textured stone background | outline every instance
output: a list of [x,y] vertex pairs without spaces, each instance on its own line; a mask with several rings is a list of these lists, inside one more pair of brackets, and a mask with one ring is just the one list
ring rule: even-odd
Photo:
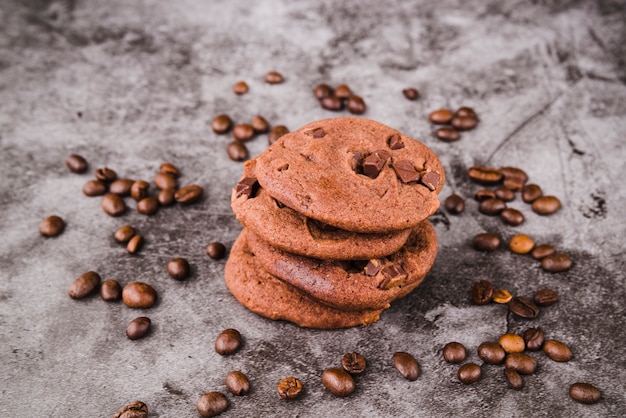
[[[0,0],[0,385],[0,417],[107,417],[135,398],[148,403],[151,417],[194,417],[196,399],[207,390],[225,391],[224,376],[234,368],[249,374],[253,389],[248,397],[234,398],[225,416],[583,416],[622,417],[626,406],[626,358],[624,250],[626,212],[624,133],[626,129],[626,15],[624,1],[300,1],[91,1]],[[455,191],[468,198],[466,212],[457,218],[440,212],[433,217],[440,240],[440,255],[429,277],[412,295],[394,304],[375,325],[326,333],[268,321],[247,311],[234,300],[223,283],[224,261],[214,262],[203,253],[206,244],[217,239],[230,246],[241,229],[229,207],[229,193],[243,169],[225,155],[230,136],[214,136],[209,126],[214,115],[225,112],[244,122],[259,112],[271,122],[295,129],[308,121],[337,115],[320,108],[310,92],[318,82],[348,83],[369,105],[366,115],[422,140],[440,155],[449,175],[442,199]],[[194,206],[166,208],[149,219],[132,209],[123,218],[110,218],[100,210],[100,199],[82,196],[82,184],[93,175],[70,174],[63,162],[70,152],[85,155],[93,169],[107,165],[125,177],[151,179],[162,161],[171,161],[183,170],[182,184],[195,182],[205,187],[206,199]],[[480,342],[536,325],[571,346],[575,357],[568,363],[555,363],[538,354],[539,368],[519,392],[507,388],[501,367],[485,366],[482,381],[467,387],[455,379],[457,367],[444,363],[439,352],[447,341],[461,341],[472,351],[469,360],[480,362],[475,351]],[[527,214],[527,222],[513,229],[480,214],[471,196],[478,187],[467,180],[466,169],[476,163],[519,166],[548,193],[561,197],[564,209],[547,219],[535,215],[519,200],[510,204]],[[88,269],[124,283],[140,280],[153,284],[161,297],[156,307],[141,313],[97,297],[74,302],[65,294],[73,279]],[[503,249],[493,254],[479,254],[470,248],[471,236],[487,230],[497,232],[505,241],[515,233],[524,232],[573,256],[576,265],[568,272],[554,275],[542,271],[536,262]],[[529,323],[509,316],[501,305],[475,306],[468,301],[468,288],[481,277],[522,296],[545,286],[558,290],[562,300]],[[425,116],[433,109],[474,106],[483,122],[453,145],[435,141]],[[356,392],[347,399],[335,398],[322,387],[320,377],[325,368],[338,365],[341,354],[356,349],[369,359],[368,373],[358,379]],[[148,242],[139,255],[129,256],[111,236],[125,222],[137,226]],[[217,333],[228,326],[242,331],[245,346],[232,357],[219,357],[212,348]],[[390,364],[394,351],[411,351],[421,364],[422,374],[416,382],[404,381]],[[590,381],[603,391],[603,401],[591,407],[572,402],[566,391],[574,381]],[[275,395],[276,382],[288,375],[299,376],[307,390],[300,400],[285,402]],[[155,328],[148,338],[133,342],[124,337],[125,324],[142,313],[151,317]],[[164,265],[174,256],[187,257],[193,265],[193,278],[181,283],[169,279]],[[54,212],[68,221],[64,234],[52,240],[38,236],[38,222]],[[268,70],[282,71],[287,82],[273,87],[262,82]],[[418,86],[423,96],[417,103],[404,100],[400,91],[407,86]],[[239,98],[230,91],[233,82],[247,80],[250,93]],[[263,135],[248,144],[254,156],[268,143]]]

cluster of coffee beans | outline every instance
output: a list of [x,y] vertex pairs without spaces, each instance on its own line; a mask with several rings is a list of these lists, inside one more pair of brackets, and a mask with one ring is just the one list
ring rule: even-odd
[[[264,76],[264,81],[269,84],[280,84],[284,82],[284,76],[280,72],[274,71],[268,71]],[[249,89],[249,84],[245,81],[241,80],[232,85],[232,92],[238,95],[242,95],[248,93]]]
[[366,103],[362,97],[353,93],[350,87],[346,84],[339,85],[334,88],[324,82],[316,86],[313,91],[314,96],[319,102],[322,108],[333,111],[340,111],[345,108],[352,114],[360,115],[366,112]]
[[473,108],[463,106],[453,112],[448,109],[443,108],[434,111],[429,114],[428,118],[431,123],[438,125],[446,125],[439,128],[435,131],[434,136],[439,139],[446,142],[453,142],[459,140],[461,137],[460,131],[466,131],[474,129],[479,124],[479,119]]

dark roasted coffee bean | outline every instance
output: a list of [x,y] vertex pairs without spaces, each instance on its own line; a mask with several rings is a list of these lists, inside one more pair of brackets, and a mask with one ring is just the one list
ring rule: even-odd
[[464,199],[460,196],[456,194],[452,194],[446,198],[444,202],[444,206],[450,214],[459,214],[463,212],[465,207],[465,203]]
[[428,117],[431,123],[438,124],[449,124],[453,117],[453,113],[447,109],[439,109],[430,113]]
[[503,289],[494,289],[493,295],[492,298],[493,302],[501,304],[505,304],[509,302],[512,298],[512,295],[507,290]]
[[255,133],[259,134],[260,133],[266,133],[269,131],[270,127],[269,122],[264,118],[260,115],[255,115],[251,120],[250,125],[253,129]]
[[198,201],[202,198],[203,194],[203,189],[200,185],[192,184],[183,187],[176,191],[175,196],[176,202],[182,205],[186,205],[194,203]]
[[465,384],[469,384],[477,382],[482,376],[482,371],[481,367],[477,364],[469,362],[461,366],[457,372],[457,376],[458,380]]
[[115,217],[122,215],[126,209],[126,205],[124,201],[120,196],[110,193],[103,197],[101,204],[103,211],[109,215]]
[[230,116],[226,114],[220,114],[214,118],[211,124],[211,127],[214,132],[218,134],[222,134],[226,133],[232,128],[233,122]]
[[131,196],[135,201],[139,201],[148,196],[149,187],[149,183],[143,180],[136,180],[131,187]]
[[142,316],[134,319],[127,325],[126,332],[127,337],[131,340],[135,340],[140,339],[144,337],[149,333],[151,325],[151,321],[148,317]]
[[495,216],[500,214],[506,207],[506,203],[500,199],[496,198],[488,198],[480,202],[478,210],[482,213],[489,216]]
[[509,249],[513,252],[517,254],[526,254],[530,253],[535,246],[535,242],[530,236],[523,234],[517,234],[512,237],[509,242]]
[[518,372],[514,370],[509,368],[505,368],[504,371],[505,378],[510,386],[514,389],[521,389],[523,385],[523,380],[521,376]]
[[545,257],[541,261],[541,266],[544,270],[552,273],[565,271],[571,268],[572,264],[573,264],[571,258],[567,255],[563,253],[555,253]]
[[411,354],[404,352],[395,352],[392,358],[394,366],[400,373],[403,377],[410,381],[414,381],[418,378],[419,372],[419,366],[415,358]]
[[435,132],[435,136],[436,138],[445,142],[453,142],[458,140],[462,137],[456,128],[450,127],[439,127]]
[[153,181],[156,186],[159,190],[170,188],[177,188],[177,180],[173,175],[165,173],[157,173],[154,178]]
[[53,237],[57,236],[63,232],[65,225],[64,220],[60,217],[56,215],[52,215],[43,219],[39,226],[39,231],[41,235],[48,237]]
[[479,345],[477,350],[479,358],[480,358],[485,362],[489,364],[500,364],[505,360],[506,353],[499,343],[491,342],[484,342]]
[[521,374],[527,375],[529,374],[533,374],[537,365],[537,360],[533,357],[527,354],[523,353],[511,353],[506,356],[505,363],[505,367],[516,371]]
[[493,190],[489,189],[480,189],[475,193],[474,198],[476,201],[481,202],[488,199],[496,198],[495,192]]
[[445,361],[449,363],[459,363],[465,360],[467,354],[465,346],[463,344],[456,342],[450,342],[445,345],[442,351],[442,355]]
[[327,110],[335,111],[339,111],[343,109],[343,103],[341,99],[335,95],[331,95],[331,96],[324,97],[320,102],[322,107]]
[[328,85],[324,83],[322,83],[317,85],[314,89],[314,95],[316,99],[321,100],[326,97],[332,96],[333,92],[332,88]]
[[85,195],[90,197],[103,195],[107,192],[107,188],[106,184],[99,180],[88,180],[84,185],[82,190]]
[[180,175],[180,171],[176,166],[171,163],[167,162],[165,162],[160,165],[159,170],[160,173],[167,174],[173,176],[176,180]]
[[118,179],[114,181],[109,185],[109,192],[116,194],[120,196],[129,196],[132,185],[134,181],[130,179]]
[[251,125],[247,124],[237,124],[233,129],[233,135],[235,139],[244,142],[249,140],[253,138],[255,133],[254,129]]
[[419,92],[417,89],[410,87],[411,88],[406,88],[402,90],[402,92],[405,98],[412,101],[417,100],[420,96]]
[[109,183],[117,179],[117,173],[113,170],[107,167],[103,167],[95,170],[95,178],[106,183]]
[[148,408],[146,404],[140,401],[136,400],[118,410],[112,418],[148,418]]
[[366,361],[365,357],[360,354],[356,352],[347,353],[342,356],[341,363],[344,370],[352,375],[358,375],[362,374],[365,370],[366,366]]
[[538,306],[549,306],[559,301],[559,297],[557,292],[549,288],[545,288],[538,291],[534,294],[533,298],[535,302]]
[[528,179],[528,175],[522,170],[516,167],[502,167],[498,169],[504,175],[503,183],[504,187],[512,191],[517,191],[521,190]]
[[496,184],[502,180],[503,176],[501,172],[494,168],[477,165],[478,166],[472,166],[468,171],[468,175],[470,179],[476,182],[488,185]]
[[345,100],[352,96],[353,94],[350,88],[346,84],[342,84],[340,85],[335,87],[334,92],[335,96],[339,98],[340,99]]
[[460,131],[471,130],[476,127],[478,123],[478,119],[466,116],[454,116],[450,122],[453,127]]
[[544,333],[541,328],[537,327],[538,328],[530,328],[525,330],[523,334],[524,342],[525,340],[526,349],[530,351],[537,351],[541,349],[543,345],[544,341]]
[[515,226],[519,226],[524,222],[525,218],[522,212],[516,209],[512,208],[506,208],[500,213],[500,217],[503,222],[508,225]]
[[228,155],[231,160],[236,161],[243,161],[247,159],[249,155],[247,147],[241,142],[236,140],[229,143],[226,150]]
[[230,328],[222,331],[218,336],[215,341],[215,350],[218,354],[223,355],[230,355],[236,352],[239,348],[241,344],[242,338],[240,333],[235,329]]
[[545,341],[542,348],[544,353],[552,360],[558,362],[566,362],[572,359],[572,353],[569,347],[564,343],[557,340],[551,339]]
[[514,297],[508,304],[509,311],[515,315],[521,318],[528,319],[532,319],[538,316],[539,312],[539,309],[533,301],[527,298],[523,297]]
[[273,144],[275,142],[281,137],[286,134],[290,132],[289,131],[287,127],[283,125],[277,125],[271,129],[268,135],[268,141],[269,145]]
[[536,213],[540,215],[549,215],[554,213],[558,211],[561,207],[561,202],[557,197],[553,196],[541,196],[532,202],[531,209]]
[[478,305],[484,305],[492,301],[493,293],[494,289],[492,284],[487,280],[481,280],[474,283],[471,292],[472,301]]
[[531,252],[531,256],[533,259],[540,260],[550,255],[554,254],[556,250],[554,246],[545,244],[544,245],[540,245],[535,247]]
[[515,334],[509,333],[505,333],[498,339],[498,343],[503,349],[507,353],[517,353],[525,351],[525,342],[522,336]]
[[522,200],[526,203],[532,203],[536,200],[543,195],[542,189],[538,185],[534,184],[529,184],[524,186],[523,187],[521,192]]
[[501,200],[508,202],[513,201],[515,198],[515,192],[505,187],[497,187],[494,192],[496,197]]
[[107,302],[112,301],[116,301],[121,299],[122,290],[121,286],[118,281],[112,279],[108,279],[101,283],[99,292],[102,299]]
[[225,256],[226,250],[225,245],[219,242],[213,242],[209,244],[208,244],[205,251],[208,256],[213,259],[217,260],[222,258]]
[[228,399],[221,392],[211,391],[213,392],[208,392],[200,396],[196,404],[197,411],[201,417],[206,418],[214,417],[224,412],[228,409],[229,405]]
[[226,375],[225,382],[227,387],[232,394],[237,396],[241,396],[245,395],[249,392],[250,388],[250,384],[249,380],[245,374],[239,371],[231,371]]
[[153,306],[157,298],[157,293],[155,289],[148,284],[141,282],[131,282],[124,287],[122,291],[122,299],[125,305],[131,308],[145,309]]
[[135,229],[132,226],[128,225],[124,225],[117,230],[114,235],[114,238],[117,242],[122,243],[127,243],[136,233]]
[[325,388],[336,396],[345,397],[354,392],[355,388],[355,382],[351,375],[342,369],[336,368],[329,368],[324,371],[322,375],[322,382]]
[[460,107],[455,113],[455,116],[464,117],[468,117],[476,119],[478,119],[478,116],[474,109],[466,106],[462,106],[464,107]]
[[477,235],[473,239],[473,245],[474,249],[481,251],[485,251],[490,252],[494,251],[498,249],[500,245],[500,239],[495,234],[491,233],[482,233]]
[[277,393],[281,398],[289,400],[294,399],[298,397],[302,391],[303,387],[302,382],[298,379],[292,376],[284,378],[280,381],[277,387]]
[[160,206],[170,206],[175,203],[175,197],[176,189],[172,188],[167,188],[159,191],[157,195],[157,201]]
[[346,107],[350,113],[358,115],[365,113],[367,107],[365,102],[361,96],[353,95],[348,98]]
[[240,95],[246,94],[249,90],[249,88],[248,84],[244,81],[238,81],[233,85],[232,90],[235,94]]
[[265,75],[264,79],[266,83],[271,84],[279,84],[284,82],[284,76],[280,73],[276,71],[270,71],[265,74]]
[[72,154],[67,157],[65,163],[71,172],[81,174],[87,172],[88,164],[84,157],[76,154]]
[[153,197],[146,197],[138,202],[136,207],[138,212],[145,215],[151,215],[155,214],[158,210],[159,206],[157,199]]
[[89,295],[98,288],[100,284],[101,278],[99,274],[93,271],[89,271],[82,274],[77,278],[73,282],[70,287],[68,291],[68,295],[73,299],[80,299],[85,297]]
[[171,277],[177,280],[183,280],[189,277],[190,271],[190,266],[188,262],[185,258],[174,258],[169,261],[167,265],[167,270]]
[[598,402],[601,398],[601,391],[596,387],[588,383],[577,382],[571,385],[569,389],[569,394],[572,399],[578,402],[589,404],[594,404]]
[[138,234],[131,237],[131,238],[128,242],[126,248],[127,252],[131,254],[135,254],[136,253],[142,248],[144,241],[143,236]]

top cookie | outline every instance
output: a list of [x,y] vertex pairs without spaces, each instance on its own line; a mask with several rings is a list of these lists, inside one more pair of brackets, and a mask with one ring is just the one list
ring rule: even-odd
[[383,124],[364,118],[343,117],[312,122],[282,137],[257,157],[256,174],[259,184],[281,203],[306,216],[341,229],[365,233],[376,233],[403,230],[413,227],[436,211],[439,206],[438,194],[445,184],[445,173],[437,156],[425,145]]

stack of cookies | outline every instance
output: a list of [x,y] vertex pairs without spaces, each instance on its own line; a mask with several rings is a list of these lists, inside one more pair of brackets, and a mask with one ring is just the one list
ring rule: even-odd
[[225,280],[230,291],[245,307],[267,318],[291,321],[303,327],[320,328],[341,328],[374,323],[392,301],[405,296],[421,283],[434,262],[437,251],[437,241],[434,229],[427,218],[439,208],[438,194],[445,183],[445,173],[437,156],[423,144],[375,121],[362,118],[343,117],[312,122],[282,137],[256,158],[246,162],[243,176],[232,192],[231,204],[236,217],[245,227],[233,245],[225,270]]

